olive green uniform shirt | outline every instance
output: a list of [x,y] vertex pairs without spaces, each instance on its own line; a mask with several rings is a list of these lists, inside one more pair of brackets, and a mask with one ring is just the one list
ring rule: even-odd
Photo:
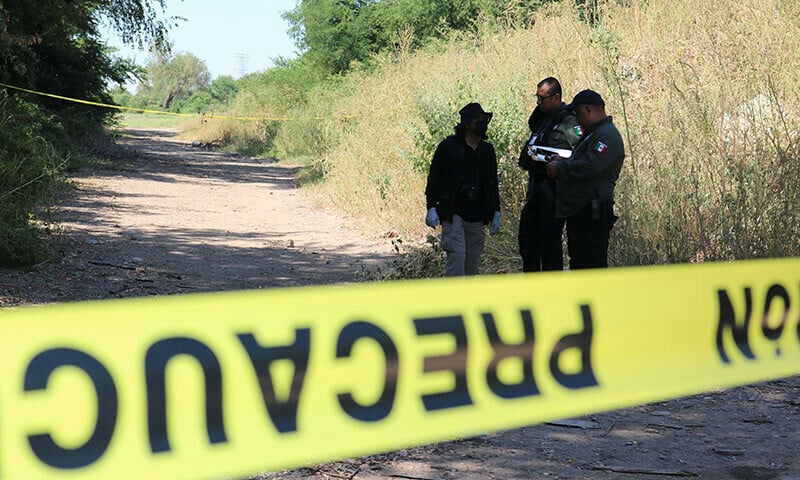
[[519,160],[519,166],[530,173],[529,194],[535,180],[543,180],[547,178],[544,162],[536,161],[530,157],[528,151],[532,141],[535,145],[572,150],[578,142],[583,132],[573,113],[561,111],[549,114],[534,110],[528,121],[532,135],[523,147]]

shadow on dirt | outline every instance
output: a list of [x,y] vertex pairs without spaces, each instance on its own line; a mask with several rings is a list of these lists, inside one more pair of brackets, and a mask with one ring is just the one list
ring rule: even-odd
[[125,171],[127,177],[172,183],[177,181],[190,183],[196,179],[208,179],[236,183],[266,183],[272,188],[288,189],[295,188],[295,178],[300,168],[279,164],[276,159],[254,158],[246,157],[233,153],[209,151],[194,147],[188,142],[175,139],[175,133],[153,130],[126,129],[121,131],[123,135],[117,143],[128,148],[131,153],[127,158],[118,160],[119,168]]
[[[59,221],[74,225],[58,239],[61,258],[39,271],[0,270],[0,306],[184,293],[316,285],[362,281],[366,270],[389,260],[388,251],[362,253],[346,235],[338,238],[335,246],[320,246],[313,242],[314,231],[300,231],[292,224],[266,213],[252,225],[250,231],[235,230],[229,225],[214,220],[242,214],[224,203],[235,198],[236,193],[211,206],[205,198],[190,199],[178,212],[169,197],[174,189],[199,184],[199,196],[211,189],[242,191],[258,197],[295,189],[294,179],[298,168],[282,165],[275,160],[250,158],[233,154],[202,151],[172,139],[164,140],[165,132],[153,130],[125,130],[120,142],[136,154],[115,160],[114,170],[98,171],[92,175],[147,180],[136,184],[140,190],[115,190],[82,183],[79,189],[65,191],[57,215]],[[259,225],[263,218],[281,223],[280,233],[272,233],[269,226]],[[138,226],[122,226],[120,218],[135,218]],[[244,204],[258,202],[260,198],[243,198]],[[192,217],[206,216],[205,223],[196,222]],[[217,216],[208,220],[209,207]],[[164,217],[167,210],[173,217]],[[274,200],[270,205],[279,208]]]

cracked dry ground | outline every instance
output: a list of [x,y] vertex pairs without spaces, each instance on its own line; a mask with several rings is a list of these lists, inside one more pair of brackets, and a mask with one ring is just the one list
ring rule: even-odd
[[[385,263],[394,253],[387,240],[365,238],[339,217],[316,207],[305,192],[294,187],[296,169],[276,161],[196,149],[176,139],[172,130],[122,130],[120,140],[128,153],[102,168],[78,173],[72,180],[78,188],[64,193],[57,216],[62,228],[59,260],[34,271],[0,270],[0,305],[6,306],[139,296],[311,285],[362,281],[362,271]],[[252,479],[350,479],[355,480],[404,479],[616,479],[637,480],[680,477],[709,479],[800,480],[800,379],[795,377],[557,422],[281,472],[255,474]]]

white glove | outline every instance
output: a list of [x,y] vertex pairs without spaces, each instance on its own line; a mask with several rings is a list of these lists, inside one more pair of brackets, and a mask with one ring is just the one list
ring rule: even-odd
[[494,217],[491,223],[490,228],[490,235],[494,235],[498,233],[500,229],[500,211],[496,211],[494,214]]
[[439,218],[435,207],[428,209],[425,221],[426,225],[432,228],[436,228],[439,224]]

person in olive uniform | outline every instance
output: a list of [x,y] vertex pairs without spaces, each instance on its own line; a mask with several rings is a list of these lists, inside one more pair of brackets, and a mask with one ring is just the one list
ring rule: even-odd
[[545,159],[550,153],[535,150],[536,145],[571,150],[578,142],[582,134],[582,129],[572,111],[564,108],[561,83],[555,78],[549,76],[537,85],[537,105],[531,114],[528,123],[532,135],[522,149],[518,162],[521,168],[530,172],[525,204],[520,216],[518,239],[519,252],[521,256],[523,272],[563,270],[562,234],[564,226],[564,219],[555,217],[556,181],[546,176]]
[[493,145],[485,141],[488,125],[492,117],[492,112],[485,112],[479,103],[469,103],[459,111],[461,120],[455,128],[456,132],[442,141],[437,147],[429,171],[425,193],[427,207],[426,224],[435,229],[441,220],[442,228],[441,245],[446,254],[445,276],[477,275],[485,238],[484,225],[490,225],[490,234],[495,235],[500,229],[500,212],[497,159]]
[[625,155],[623,140],[611,117],[606,114],[604,101],[598,93],[591,90],[582,90],[566,108],[574,111],[577,119],[584,130],[584,136],[569,159],[555,159],[546,164],[546,170],[549,176],[557,180],[556,216],[566,220],[570,269],[597,268],[606,268],[610,233],[618,217],[614,213],[614,189],[620,173]]

